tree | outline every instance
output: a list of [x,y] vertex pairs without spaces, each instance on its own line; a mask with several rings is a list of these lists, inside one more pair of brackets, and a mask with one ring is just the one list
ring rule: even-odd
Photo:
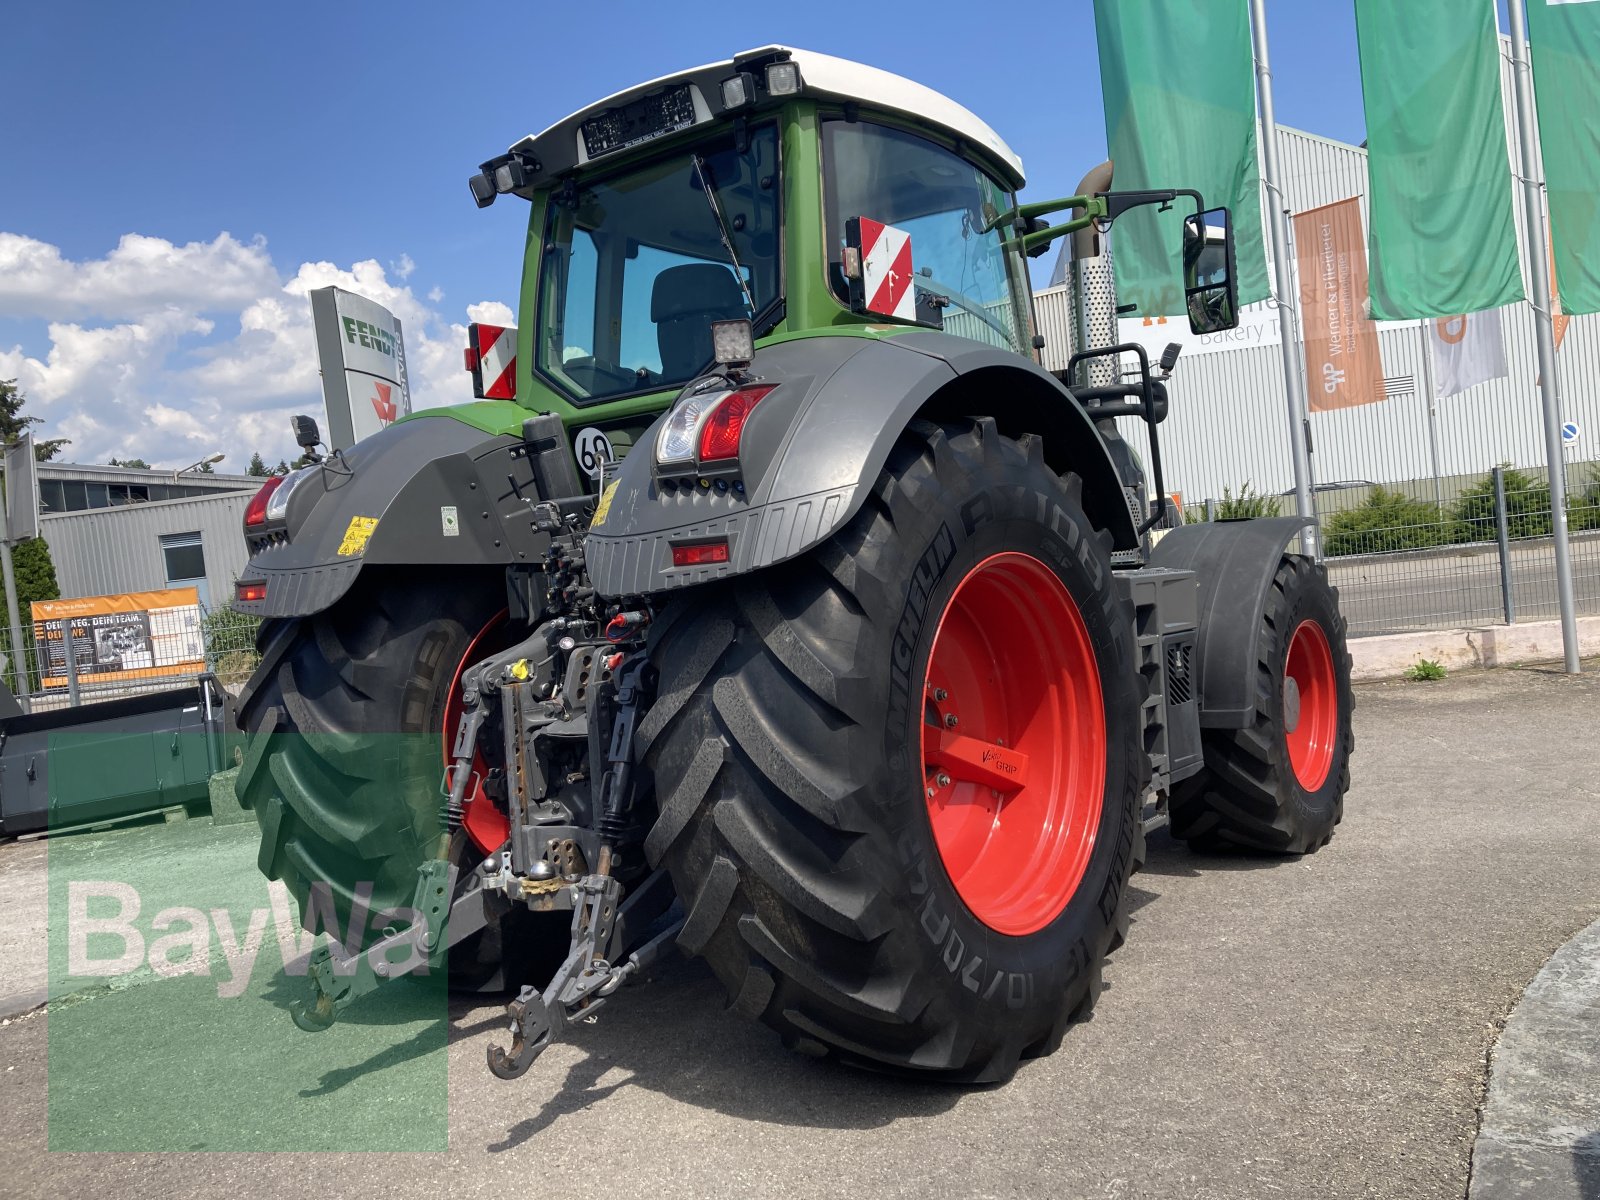
[[196,473],[203,473],[210,474],[214,473],[214,468],[212,462],[206,461],[200,463],[195,469]]
[[253,452],[245,474],[255,477],[267,477],[270,473],[268,467],[259,452]]
[[[0,444],[12,445],[29,432],[32,426],[44,423],[41,418],[21,414],[26,399],[14,380],[0,380]],[[34,442],[35,459],[42,462],[52,460],[63,447],[71,444],[69,439],[48,439]]]
[[[48,546],[43,538],[34,538],[16,545],[13,549],[13,562],[20,620],[22,621],[20,658],[13,656],[13,666],[17,673],[15,677],[20,691],[31,691],[38,683],[37,657],[34,650],[34,638],[31,620],[31,602],[58,599],[60,592]],[[0,650],[11,656],[13,643],[8,616],[0,625]],[[8,682],[14,677],[9,669],[6,674]]]
[[108,465],[114,467],[134,468],[147,470],[151,469],[150,464],[141,458],[118,459],[114,457],[109,460]]

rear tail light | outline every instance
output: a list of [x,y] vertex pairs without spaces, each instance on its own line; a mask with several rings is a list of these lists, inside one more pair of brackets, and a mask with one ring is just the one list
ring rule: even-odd
[[726,392],[712,391],[680,398],[657,436],[656,459],[663,466],[693,467],[696,463],[724,462],[737,459],[744,426],[751,411],[777,385],[753,385]]
[[728,542],[724,540],[688,545],[677,545],[672,547],[672,559],[674,567],[727,563],[730,559]]
[[267,592],[267,584],[263,581],[256,581],[252,582],[238,581],[236,585],[236,600],[242,602],[257,602],[265,600]]
[[702,463],[738,458],[743,428],[751,411],[773,388],[769,385],[746,388],[729,394],[712,409],[701,430],[699,440],[699,458]]
[[244,517],[244,525],[247,530],[264,524],[267,518],[267,506],[274,493],[284,482],[284,476],[273,476],[266,481],[247,505]]

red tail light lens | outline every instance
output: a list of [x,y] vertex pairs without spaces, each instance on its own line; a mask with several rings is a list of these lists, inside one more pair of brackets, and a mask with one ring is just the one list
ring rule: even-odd
[[727,563],[730,559],[729,547],[726,540],[715,542],[672,546],[673,567]]
[[742,432],[750,413],[775,385],[765,385],[746,388],[733,392],[716,405],[701,427],[698,458],[701,464],[722,460],[736,459],[739,454]]
[[267,505],[273,494],[284,481],[285,476],[273,476],[266,481],[248,504],[244,517],[244,525],[247,530],[265,523]]
[[236,600],[243,602],[257,602],[265,600],[267,592],[267,584],[263,582],[253,582],[237,581],[236,586]]

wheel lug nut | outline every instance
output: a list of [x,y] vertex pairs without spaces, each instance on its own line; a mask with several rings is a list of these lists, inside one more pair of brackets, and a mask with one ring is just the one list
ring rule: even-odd
[[936,795],[936,790],[930,787],[926,789],[926,793],[927,797],[932,798]]
[[948,697],[948,693],[945,689],[939,688],[935,688],[932,693],[933,699],[937,702],[944,702]]
[[951,777],[947,774],[941,772],[935,779],[939,787],[944,788],[951,786]]
[[959,722],[956,714],[945,714],[944,721],[947,728],[956,728]]

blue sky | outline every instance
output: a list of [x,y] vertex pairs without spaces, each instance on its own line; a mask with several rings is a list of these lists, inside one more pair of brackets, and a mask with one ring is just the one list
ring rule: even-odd
[[[1065,194],[1105,152],[1090,0],[1007,7],[962,2],[875,6],[813,1],[793,6],[627,3],[602,4],[92,4],[69,23],[45,4],[12,5],[6,20],[7,87],[0,128],[0,276],[0,378],[19,376],[49,434],[75,438],[67,458],[101,462],[112,453],[178,466],[219,447],[237,471],[254,448],[274,459],[290,452],[286,414],[321,406],[303,288],[332,282],[366,291],[406,318],[420,403],[468,399],[455,326],[514,307],[527,209],[518,201],[475,210],[464,182],[477,165],[526,133],[633,82],[774,41],[864,60],[943,90],[984,117],[1025,159],[1031,198]],[[1268,0],[1279,121],[1356,143],[1363,134],[1353,15],[1349,1]]]

